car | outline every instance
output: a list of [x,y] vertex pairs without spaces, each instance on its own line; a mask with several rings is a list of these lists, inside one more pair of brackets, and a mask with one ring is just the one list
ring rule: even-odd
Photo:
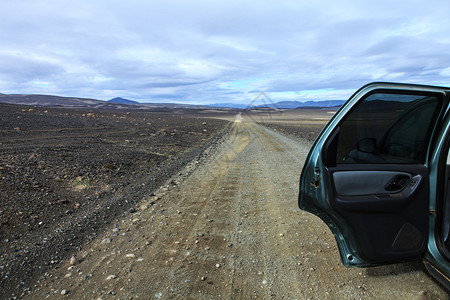
[[307,157],[301,174],[298,204],[301,209],[314,214],[327,224],[336,239],[342,263],[348,267],[366,267],[422,259],[430,273],[450,290],[450,111],[450,87],[381,82],[366,84],[353,94],[328,122],[316,139]]

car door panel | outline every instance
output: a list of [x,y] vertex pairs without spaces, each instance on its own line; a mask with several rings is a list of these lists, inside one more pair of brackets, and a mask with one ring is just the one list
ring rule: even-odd
[[[427,181],[420,179],[428,177],[428,170],[425,166],[383,165],[377,165],[376,168],[381,170],[370,170],[368,166],[353,166],[353,169],[360,167],[362,171],[354,171],[355,175],[352,179],[348,166],[326,170],[332,176],[326,176],[331,179],[328,183],[332,192],[330,199],[330,206],[344,218],[355,235],[356,242],[359,246],[359,255],[363,260],[381,263],[397,260],[406,260],[416,257],[425,251],[428,231],[428,221],[427,216],[429,185]],[[350,189],[351,183],[359,181],[361,177],[366,180],[374,179],[373,183],[367,182],[363,183],[374,185],[373,194],[357,195],[343,195],[338,192],[335,180],[336,176],[342,181],[346,181],[346,183],[339,182],[340,185],[346,185],[350,194],[356,192]],[[408,183],[399,191],[389,192],[384,189],[390,179],[400,174],[410,175]],[[408,184],[414,183],[412,187]],[[341,175],[345,174],[343,179]]]

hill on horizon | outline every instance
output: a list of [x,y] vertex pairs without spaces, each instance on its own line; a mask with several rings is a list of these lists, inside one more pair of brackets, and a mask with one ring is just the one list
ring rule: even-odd
[[239,103],[221,103],[211,104],[208,106],[223,107],[229,107],[242,109],[259,108],[265,108],[284,109],[307,108],[317,107],[322,108],[341,106],[347,101],[345,100],[323,100],[321,101],[308,101],[304,102],[298,101],[281,101],[274,103],[267,103],[260,105],[246,105]]
[[233,109],[246,109],[261,108],[282,109],[309,108],[325,108],[342,106],[346,100],[334,100],[312,101],[301,102],[299,101],[281,101],[274,103],[267,103],[260,105],[251,105],[239,103],[220,103],[205,105],[197,105],[174,103],[144,103],[119,97],[114,98],[107,101],[88,98],[67,97],[51,95],[27,94],[4,94],[0,93],[0,102],[14,104],[28,105],[49,106],[71,108],[84,108],[119,109],[139,109],[166,108],[170,109],[177,108],[204,109],[214,107],[218,109],[228,110]]
[[160,108],[169,109],[207,109],[211,107],[204,105],[196,105],[172,103],[140,103],[136,101],[120,98],[131,102],[116,102],[122,100],[114,98],[116,101],[108,101],[86,98],[67,97],[51,95],[27,94],[4,94],[0,93],[0,103],[5,103],[22,105],[55,107],[68,108],[79,108],[102,109],[162,109]]
[[122,104],[139,104],[139,102],[132,100],[127,99],[119,97],[115,97],[115,98],[109,100],[106,102],[110,102]]

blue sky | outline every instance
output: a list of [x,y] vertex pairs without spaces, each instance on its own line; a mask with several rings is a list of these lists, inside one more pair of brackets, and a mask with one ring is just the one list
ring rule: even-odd
[[338,99],[346,99],[360,86],[373,81],[395,81],[450,86],[450,0],[410,1],[381,0],[303,1],[296,0],[256,1],[171,1],[59,0],[55,1],[31,0],[0,2],[0,93],[15,94],[34,93],[93,98],[106,100],[117,96],[144,102],[171,102],[200,104],[230,102],[249,103],[263,90],[273,101],[295,100],[300,101]]

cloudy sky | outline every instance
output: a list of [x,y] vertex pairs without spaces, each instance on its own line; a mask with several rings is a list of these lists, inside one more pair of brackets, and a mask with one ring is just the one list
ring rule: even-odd
[[214,103],[232,102],[249,103],[263,90],[273,101],[290,100],[305,101],[309,100],[346,99],[360,86],[373,81],[396,81],[450,86],[450,0],[406,1],[386,0],[327,0],[221,1],[85,0],[32,0],[0,1],[0,93],[27,93],[96,98],[106,100],[118,96],[143,102]]

